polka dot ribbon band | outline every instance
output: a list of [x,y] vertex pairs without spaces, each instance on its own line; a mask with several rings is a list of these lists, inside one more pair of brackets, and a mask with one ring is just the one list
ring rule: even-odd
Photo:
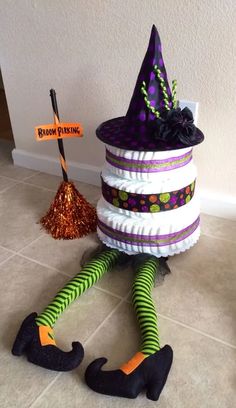
[[124,209],[129,211],[147,213],[154,213],[176,209],[188,203],[193,197],[195,188],[196,180],[194,180],[191,184],[176,191],[154,194],[141,194],[131,193],[114,188],[109,186],[102,178],[102,193],[105,200],[116,207]]

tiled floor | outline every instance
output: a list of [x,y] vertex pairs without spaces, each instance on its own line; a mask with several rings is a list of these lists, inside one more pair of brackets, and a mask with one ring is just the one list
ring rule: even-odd
[[[98,243],[95,233],[81,240],[67,241],[56,241],[42,231],[37,222],[47,209],[60,182],[60,178],[12,166],[10,159],[10,149],[7,143],[0,142],[0,311],[0,408],[21,407],[71,407],[119,407],[202,408],[232,408],[236,406],[236,301],[235,297],[236,281],[236,223],[206,215],[202,215],[202,235],[198,244],[186,253],[171,258],[169,262],[172,272],[161,286],[154,288],[153,293],[160,315],[159,323],[162,344],[170,343],[174,350],[174,362],[165,388],[157,404],[147,400],[144,394],[133,400],[129,400],[99,395],[87,388],[83,376],[86,367],[95,357],[108,356],[107,368],[116,368],[136,352],[139,340],[138,329],[129,296],[133,274],[132,270],[115,270],[106,276],[69,308],[58,321],[55,332],[58,344],[67,351],[72,341],[80,340],[85,348],[85,358],[80,367],[71,373],[58,373],[45,370],[28,363],[24,357],[18,358],[11,355],[11,346],[22,319],[32,311],[41,311],[56,292],[69,278],[79,271],[81,256],[85,249],[95,247]],[[78,188],[94,205],[99,196],[101,189],[77,182]]]

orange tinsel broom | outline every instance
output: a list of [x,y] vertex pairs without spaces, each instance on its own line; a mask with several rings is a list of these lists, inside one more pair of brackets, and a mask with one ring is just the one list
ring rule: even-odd
[[[78,191],[73,183],[68,180],[67,169],[63,144],[63,140],[57,137],[60,156],[60,160],[63,177],[63,181],[60,185],[54,200],[51,205],[46,215],[41,218],[40,222],[47,231],[56,239],[70,239],[79,238],[88,234],[88,233],[96,231],[97,221],[96,209],[89,203],[86,200]],[[60,123],[55,89],[51,89],[50,94],[54,115],[54,122],[57,127]]]

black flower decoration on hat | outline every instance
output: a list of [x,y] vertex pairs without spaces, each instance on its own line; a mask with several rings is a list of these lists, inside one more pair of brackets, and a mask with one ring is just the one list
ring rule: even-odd
[[153,132],[154,139],[159,140],[166,142],[172,142],[174,143],[178,141],[187,146],[191,146],[196,138],[196,128],[194,124],[193,113],[186,107],[182,110],[179,108],[170,110],[163,113],[161,117],[155,120],[154,129],[153,128],[154,134]]

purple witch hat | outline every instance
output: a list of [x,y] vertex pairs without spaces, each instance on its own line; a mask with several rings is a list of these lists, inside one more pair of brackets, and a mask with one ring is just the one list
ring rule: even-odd
[[162,55],[160,38],[155,26],[153,25],[150,38],[149,45],[142,64],[131,100],[126,116],[112,119],[101,124],[96,131],[98,138],[106,144],[121,148],[126,150],[145,151],[160,151],[174,149],[179,149],[201,143],[204,138],[203,134],[193,123],[193,116],[191,111],[187,108],[181,109],[177,107],[176,90],[176,81],[173,81],[172,93],[169,85]]

